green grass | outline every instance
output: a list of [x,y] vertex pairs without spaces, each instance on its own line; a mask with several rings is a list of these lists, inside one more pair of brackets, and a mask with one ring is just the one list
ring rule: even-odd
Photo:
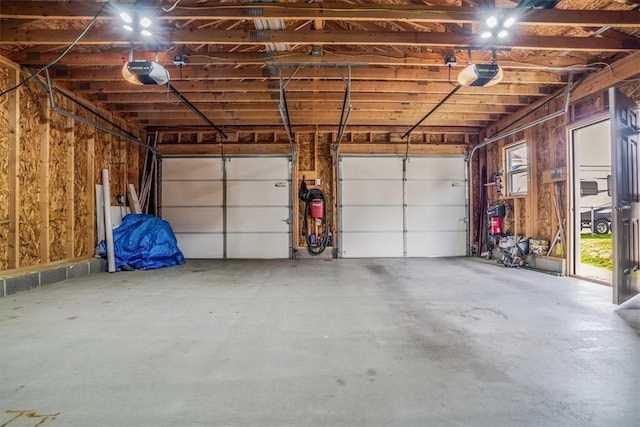
[[613,270],[612,249],[612,234],[607,234],[599,235],[583,234],[581,237],[580,247],[581,257],[581,263],[606,269],[611,271]]

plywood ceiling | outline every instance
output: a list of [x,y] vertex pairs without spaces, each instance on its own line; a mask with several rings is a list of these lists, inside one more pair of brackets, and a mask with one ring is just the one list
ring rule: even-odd
[[[205,125],[204,121],[163,86],[135,86],[122,80],[121,68],[131,55],[136,59],[156,59],[170,71],[171,83],[214,124],[226,129],[283,126],[281,89],[285,87],[286,105],[293,131],[300,126],[337,127],[350,104],[348,126],[410,129],[456,87],[458,74],[466,64],[496,60],[504,69],[504,81],[492,87],[462,87],[422,123],[420,129],[434,127],[456,131],[475,132],[566,86],[572,72],[576,81],[640,50],[640,1],[586,0],[536,1],[407,0],[293,1],[180,0],[103,2],[98,1],[4,1],[0,3],[0,54],[34,71],[56,60],[73,43],[73,47],[49,69],[55,83],[144,128]],[[486,41],[479,38],[487,12],[517,13],[518,21],[507,38]],[[155,17],[154,37],[147,38],[121,29],[118,12],[124,7]],[[448,54],[456,57],[458,64],[448,67],[444,59]],[[185,66],[173,65],[176,56],[185,57]]]

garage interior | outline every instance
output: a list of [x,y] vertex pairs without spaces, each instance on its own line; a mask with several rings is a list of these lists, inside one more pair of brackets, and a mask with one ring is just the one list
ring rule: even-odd
[[[640,393],[640,200],[638,159],[640,88],[640,2],[633,0],[443,0],[309,1],[269,0],[55,1],[2,1],[0,9],[0,151],[0,425],[638,425]],[[113,272],[111,260],[95,257],[98,247],[130,212],[161,218],[171,226],[186,262],[174,267]],[[604,235],[610,236],[612,266],[605,277],[592,273],[581,261],[582,212],[588,187],[611,198]],[[598,146],[610,156],[590,156],[582,130],[607,124]],[[611,170],[586,175],[607,162]]]

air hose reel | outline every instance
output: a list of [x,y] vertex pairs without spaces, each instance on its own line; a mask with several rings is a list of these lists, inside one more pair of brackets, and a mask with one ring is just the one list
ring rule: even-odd
[[305,203],[302,234],[304,236],[308,251],[312,255],[319,255],[325,250],[329,243],[330,238],[327,223],[327,201],[325,195],[321,190],[316,188],[308,189],[303,176],[300,186],[299,195],[299,199]]

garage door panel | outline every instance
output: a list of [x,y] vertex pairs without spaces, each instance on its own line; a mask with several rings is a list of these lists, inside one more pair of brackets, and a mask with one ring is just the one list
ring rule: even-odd
[[459,157],[424,157],[422,158],[416,157],[409,159],[407,166],[407,180],[432,179],[464,180],[465,174],[465,168],[463,159]]
[[407,232],[422,231],[430,231],[435,232],[440,231],[465,230],[466,226],[465,220],[466,211],[464,207],[458,206],[432,206],[428,207],[407,207]]
[[162,215],[163,219],[169,222],[174,232],[223,232],[223,209],[220,207],[190,207],[186,208],[178,207],[167,207],[162,209]]
[[227,258],[234,258],[263,259],[276,259],[289,258],[290,254],[289,244],[290,245],[288,233],[228,233],[227,238]]
[[289,209],[286,207],[273,207],[269,208],[265,207],[244,207],[238,208],[229,206],[227,218],[227,228],[228,232],[275,232],[288,233],[289,227]]
[[222,167],[222,160],[219,158],[162,158],[162,175],[163,181],[176,179],[181,180],[222,180],[223,176]]
[[342,184],[342,199],[344,205],[402,205],[403,193],[402,181],[344,181]]
[[227,159],[227,258],[258,258],[273,259],[290,257],[290,204],[289,159],[284,157],[265,157],[257,158],[240,157]]
[[370,179],[385,180],[392,179],[396,180],[402,178],[402,159],[393,157],[345,157],[341,159],[341,178],[344,180],[357,180]]
[[211,259],[223,258],[224,255],[223,250],[223,237],[222,233],[175,233],[179,246],[185,258],[192,259],[196,258]]
[[465,189],[464,182],[445,180],[429,180],[427,181],[411,181],[407,182],[407,203],[410,205],[444,205],[459,204],[465,200]]
[[289,159],[274,157],[272,158],[266,157],[260,158],[228,158],[227,166],[227,178],[237,180],[278,180],[287,181],[289,173]]
[[403,231],[403,215],[401,206],[393,207],[378,207],[374,208],[366,207],[349,207],[345,206],[342,210],[342,227],[345,232],[366,231],[364,232],[399,231]]
[[287,180],[278,182],[272,181],[227,181],[227,202],[228,206],[289,206],[289,186]]
[[222,206],[222,191],[223,185],[222,181],[164,181],[162,185],[162,206]]
[[412,257],[435,257],[458,256],[464,256],[466,253],[466,230],[459,231],[416,232],[408,233],[407,240],[407,256]]
[[346,258],[361,258],[384,257],[403,257],[403,232],[369,232],[365,233],[351,232],[344,232],[342,235],[342,243],[343,245],[342,256]]

